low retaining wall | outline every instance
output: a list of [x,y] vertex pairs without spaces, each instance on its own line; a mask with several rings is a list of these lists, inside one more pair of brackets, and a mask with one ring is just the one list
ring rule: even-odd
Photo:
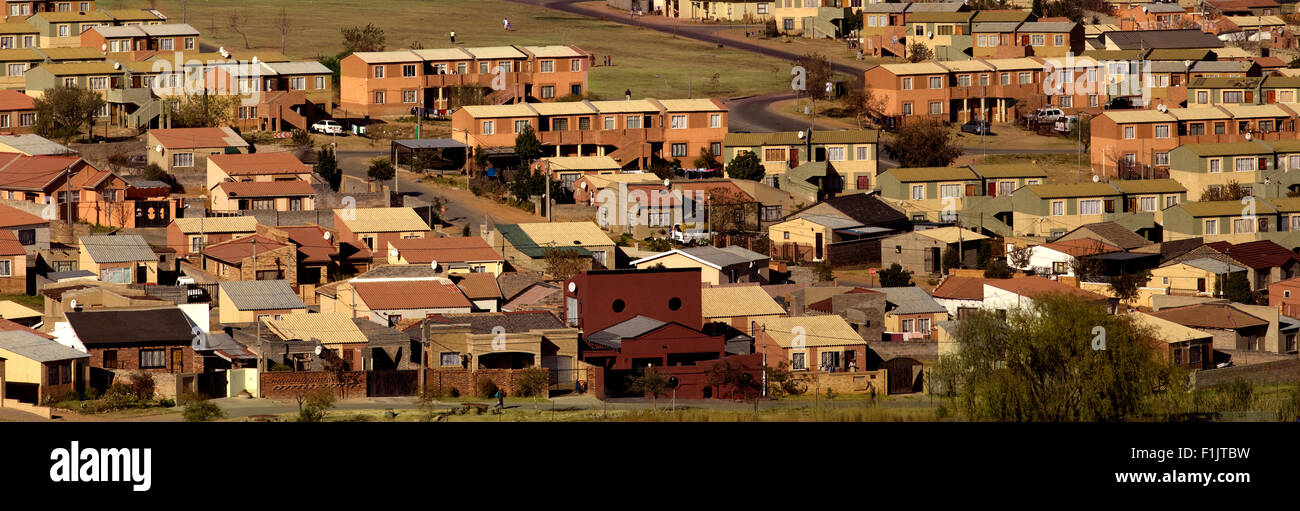
[[1193,385],[1197,388],[1204,388],[1229,383],[1239,378],[1255,384],[1293,383],[1300,378],[1300,359],[1289,359],[1285,360],[1248,365],[1198,371],[1192,374]]
[[481,379],[490,379],[509,396],[518,396],[523,394],[519,386],[519,379],[521,370],[511,369],[482,369],[475,371],[464,369],[426,369],[426,388],[431,391],[445,394],[454,389],[461,396],[492,397],[479,395],[477,382]]
[[327,388],[332,390],[337,398],[341,399],[365,397],[367,393],[367,373],[362,371],[347,371],[343,372],[327,371],[268,371],[260,374],[260,381],[259,385],[260,397],[272,399],[296,399],[300,394],[304,394],[318,388]]
[[13,399],[4,399],[2,403],[3,407],[37,415],[47,419],[53,419],[52,409],[48,407],[38,406],[21,402]]

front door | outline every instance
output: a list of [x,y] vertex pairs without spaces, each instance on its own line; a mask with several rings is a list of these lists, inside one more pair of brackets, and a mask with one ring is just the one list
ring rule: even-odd
[[117,369],[118,362],[117,361],[117,350],[105,350],[103,353],[103,367],[107,369]]
[[823,233],[816,233],[815,238],[815,259],[819,259],[819,260],[823,258]]
[[996,197],[997,195],[996,190],[997,192],[997,184],[993,182],[987,183],[987,196],[992,197]]
[[170,372],[175,373],[179,373],[183,372],[183,348],[171,348],[171,365]]

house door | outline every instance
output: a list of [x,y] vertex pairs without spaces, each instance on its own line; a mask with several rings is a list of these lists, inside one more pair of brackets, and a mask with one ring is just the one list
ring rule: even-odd
[[1021,38],[1021,42],[1020,46],[1022,46],[1026,47],[1030,46],[1030,37],[1027,35],[1022,35]]
[[815,259],[823,259],[823,233],[816,233],[815,238]]
[[142,284],[148,281],[147,271],[148,273],[148,267],[144,265],[138,265],[136,268],[136,278],[134,282],[138,284]]
[[994,181],[987,184],[987,196],[992,197],[996,197],[997,195],[996,190],[997,192],[997,185]]
[[1267,91],[1267,103],[1271,104],[1276,102],[1276,91],[1272,90],[1268,90],[1270,91]]
[[790,151],[790,160],[789,167],[792,168],[799,166],[799,148],[791,148]]
[[117,359],[117,350],[104,350],[103,353],[103,367],[107,369],[117,369],[118,364]]
[[936,247],[927,248],[927,271],[931,273],[939,273],[941,269],[940,268],[941,258],[940,249]]
[[183,372],[183,348],[171,348],[171,363],[170,372],[175,373],[179,373]]
[[1202,278],[1197,278],[1197,292],[1206,292],[1206,279]]

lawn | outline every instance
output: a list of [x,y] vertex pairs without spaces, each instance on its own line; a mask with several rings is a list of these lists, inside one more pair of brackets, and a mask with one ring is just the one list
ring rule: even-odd
[[[293,19],[285,53],[292,57],[308,59],[342,52],[341,28],[372,21],[387,34],[387,50],[410,48],[414,42],[429,48],[448,47],[448,32],[455,30],[457,45],[472,46],[573,44],[593,54],[598,64],[607,55],[612,56],[614,65],[596,67],[590,71],[590,89],[597,99],[620,99],[629,88],[635,97],[686,97],[689,79],[694,95],[734,96],[781,90],[788,87],[789,65],[779,60],[657,32],[499,0],[390,0],[382,2],[357,2],[346,0],[291,2],[267,0],[208,0],[204,2],[188,2],[187,22],[201,32],[202,41],[234,50],[244,49],[243,38],[227,27],[231,15],[241,12],[247,15],[244,31],[251,47],[280,52],[280,37],[275,21],[282,7]],[[158,0],[157,6],[177,22],[182,21],[181,0]],[[148,2],[133,0],[104,0],[100,5],[109,9],[146,7]],[[509,17],[513,30],[507,33],[501,26],[501,17]]]
[[1084,182],[1091,181],[1090,162],[1088,152],[1084,152],[1081,157],[1075,153],[1029,154],[994,154],[984,157],[969,149],[966,157],[970,157],[971,162],[965,162],[959,158],[958,164],[977,162],[983,162],[993,164],[1016,163],[1029,163],[1040,167],[1046,171],[1048,184],[1075,184],[1077,179]]
[[0,295],[0,301],[9,300],[32,309],[39,312],[44,310],[44,298],[41,294],[35,296],[23,294],[14,294],[12,295]]

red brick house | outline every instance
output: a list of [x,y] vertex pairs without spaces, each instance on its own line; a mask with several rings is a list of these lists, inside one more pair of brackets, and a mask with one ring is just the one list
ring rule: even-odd
[[0,134],[7,135],[27,133],[31,133],[36,119],[34,99],[30,96],[14,90],[0,90]]
[[111,370],[142,371],[153,373],[194,373],[203,371],[202,360],[192,348],[194,335],[191,324],[180,309],[174,308],[131,310],[114,309],[66,312],[65,317],[74,335],[74,348],[79,347],[91,355],[90,367]]
[[24,294],[28,291],[26,287],[27,275],[27,253],[15,232],[11,230],[0,230],[0,294]]

